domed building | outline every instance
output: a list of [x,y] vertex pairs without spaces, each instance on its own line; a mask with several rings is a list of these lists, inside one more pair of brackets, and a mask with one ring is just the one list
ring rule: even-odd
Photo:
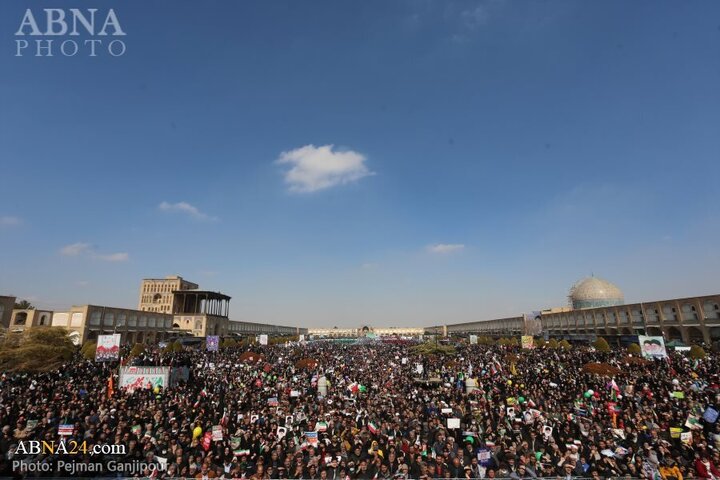
[[615,285],[605,280],[592,276],[578,281],[570,290],[569,297],[569,301],[573,309],[582,309],[613,306],[624,304],[624,296],[621,290]]

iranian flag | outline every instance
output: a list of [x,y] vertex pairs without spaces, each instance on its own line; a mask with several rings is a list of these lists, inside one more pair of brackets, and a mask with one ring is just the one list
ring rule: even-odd
[[373,434],[376,434],[378,431],[379,430],[375,423],[371,422],[369,422],[367,426],[368,426],[368,430]]
[[347,387],[350,392],[352,393],[356,393],[359,389],[359,385],[357,382],[353,382]]
[[318,432],[325,432],[327,429],[327,423],[325,422],[317,422],[316,425],[315,431]]
[[616,401],[618,397],[619,394],[620,396],[620,389],[614,379],[613,379],[610,384],[611,390],[611,397],[612,401]]

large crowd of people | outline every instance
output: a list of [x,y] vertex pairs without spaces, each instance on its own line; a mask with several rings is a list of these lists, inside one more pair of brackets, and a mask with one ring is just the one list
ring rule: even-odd
[[[690,478],[720,479],[720,422],[716,419],[720,397],[720,355],[709,352],[705,359],[695,360],[671,351],[666,359],[642,361],[619,348],[607,353],[580,346],[567,350],[543,348],[524,350],[517,347],[458,344],[453,354],[416,353],[408,344],[369,342],[351,345],[326,341],[223,349],[216,352],[188,349],[170,354],[153,347],[127,361],[134,365],[184,367],[190,376],[164,388],[139,388],[130,393],[118,387],[118,362],[95,362],[78,358],[56,371],[37,374],[3,374],[0,380],[1,476],[99,476],[98,470],[83,470],[82,465],[103,464],[105,476],[173,478],[328,479],[533,478],[537,477],[632,478],[679,480]],[[73,455],[54,452],[28,452],[28,440],[58,441],[62,438],[88,448]],[[93,445],[124,445],[122,453],[92,454]],[[594,361],[616,370],[611,374],[585,371],[583,366]],[[71,474],[58,467],[69,456],[75,466]],[[112,462],[134,466],[121,472],[109,468]],[[60,436],[61,425],[73,427]]]

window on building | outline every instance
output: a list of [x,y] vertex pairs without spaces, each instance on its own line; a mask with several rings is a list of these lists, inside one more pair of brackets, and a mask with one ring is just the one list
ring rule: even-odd
[[131,314],[128,319],[128,326],[132,327],[136,327],[137,325],[137,316]]
[[105,314],[103,320],[103,325],[108,326],[113,326],[114,324],[114,313],[112,312],[105,312]]
[[683,319],[684,321],[693,320],[698,320],[698,315],[695,306],[688,304],[684,304],[681,308]]
[[20,313],[16,314],[14,324],[17,325],[25,325],[27,321],[27,313],[25,312],[18,312]]
[[89,323],[91,325],[100,325],[101,316],[101,312],[99,311],[94,311],[90,314]]
[[120,313],[119,315],[118,313],[117,319],[116,326],[120,327],[125,326],[126,322],[126,314],[122,313]]
[[715,319],[720,318],[720,307],[717,303],[711,302],[706,302],[703,306],[704,313],[706,318],[711,319]]
[[82,326],[83,320],[83,313],[81,312],[75,312],[71,314],[70,326],[74,327],[78,327]]

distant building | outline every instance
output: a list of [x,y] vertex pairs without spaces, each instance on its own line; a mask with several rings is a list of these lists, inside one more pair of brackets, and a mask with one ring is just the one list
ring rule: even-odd
[[16,297],[12,296],[0,296],[0,326],[5,328],[9,328],[10,323],[16,299]]
[[20,332],[27,328],[35,326],[50,326],[53,312],[45,310],[31,309],[14,309],[12,312],[10,324],[8,328],[10,332]]
[[72,306],[68,311],[26,310],[14,309],[15,297],[0,296],[0,319],[10,331],[21,332],[28,328],[43,326],[63,327],[68,329],[74,342],[79,344],[89,340],[96,340],[98,335],[120,333],[122,343],[153,343],[172,339],[182,336],[204,337],[212,334],[222,337],[265,334],[272,335],[292,335],[307,334],[307,329],[303,328],[246,322],[230,321],[229,316],[230,296],[217,292],[198,290],[199,286],[178,276],[170,276],[163,279],[142,279],[138,309],[93,305]]
[[621,290],[615,285],[605,280],[592,276],[583,279],[579,281],[571,288],[569,296],[569,304],[576,310],[592,308],[615,306],[624,304],[624,296]]
[[217,292],[194,290],[176,290],[171,292],[174,316],[173,328],[191,332],[194,336],[203,337],[209,335],[226,336],[229,332],[229,302],[231,297]]
[[[594,277],[579,280],[571,289],[569,299],[570,306],[541,310],[542,331],[550,336],[583,338],[593,336],[619,337],[642,334],[651,335],[663,335],[668,340],[680,340],[686,343],[697,342],[710,342],[720,339],[720,295],[713,295],[625,304],[623,294],[618,287],[607,281]],[[489,336],[520,335],[524,333],[523,316],[512,317],[430,327],[425,329],[427,333],[464,334],[470,333]]]
[[368,335],[380,337],[387,336],[418,336],[423,334],[425,329],[421,327],[392,327],[378,328],[367,326],[362,326],[358,328],[314,328],[308,329],[308,334],[320,337],[343,338],[349,338],[366,336]]
[[141,283],[138,310],[172,314],[173,313],[183,313],[176,310],[174,291],[189,290],[199,289],[199,285],[188,281],[177,275],[168,276],[163,279],[143,279]]

